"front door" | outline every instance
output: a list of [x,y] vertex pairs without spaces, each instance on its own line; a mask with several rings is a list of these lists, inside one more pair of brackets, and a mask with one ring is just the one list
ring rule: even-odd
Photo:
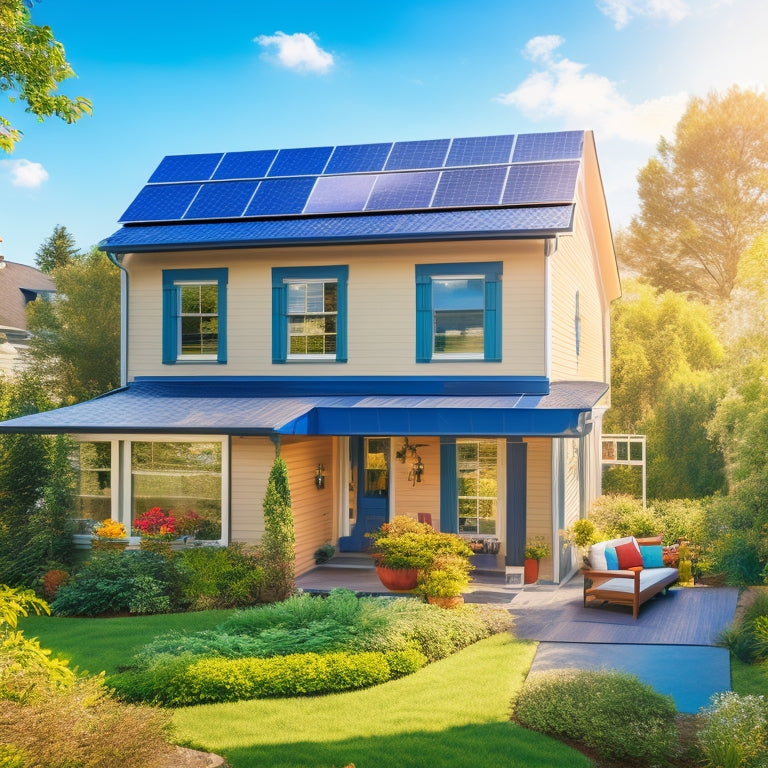
[[364,534],[377,530],[389,517],[389,480],[390,438],[350,437],[350,465],[351,469],[350,496],[350,511],[352,515],[350,522],[350,535],[339,539],[339,551],[362,551],[370,548],[370,541]]

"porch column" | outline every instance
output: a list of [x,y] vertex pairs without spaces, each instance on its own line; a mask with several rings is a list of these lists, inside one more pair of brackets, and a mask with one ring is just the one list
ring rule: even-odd
[[452,437],[441,437],[440,442],[440,532],[458,533],[458,487],[457,468],[456,439]]
[[520,566],[524,565],[525,544],[526,540],[527,462],[527,444],[523,442],[521,438],[509,438],[507,442],[506,469],[506,546],[505,565],[512,566]]

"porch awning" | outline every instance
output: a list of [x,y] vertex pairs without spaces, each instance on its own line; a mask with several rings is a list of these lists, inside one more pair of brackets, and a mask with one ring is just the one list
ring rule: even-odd
[[608,387],[604,382],[555,382],[550,385],[548,394],[457,395],[443,394],[329,395],[273,396],[261,385],[245,381],[202,382],[143,380],[84,403],[0,422],[1,433],[142,433],[242,435],[338,435],[533,436],[581,436],[591,431],[590,412]]

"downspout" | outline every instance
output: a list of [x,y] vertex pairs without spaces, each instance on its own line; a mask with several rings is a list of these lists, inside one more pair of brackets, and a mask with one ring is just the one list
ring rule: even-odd
[[121,371],[120,378],[120,383],[123,388],[127,386],[128,357],[128,297],[129,277],[128,272],[119,259],[113,252],[106,251],[106,254],[110,261],[121,270],[121,325],[120,366]]

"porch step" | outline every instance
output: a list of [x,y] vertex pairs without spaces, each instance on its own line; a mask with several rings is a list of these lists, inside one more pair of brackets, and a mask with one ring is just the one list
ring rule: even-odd
[[366,553],[348,552],[337,553],[329,560],[322,564],[326,567],[337,568],[364,568],[375,569],[375,564],[372,557]]

